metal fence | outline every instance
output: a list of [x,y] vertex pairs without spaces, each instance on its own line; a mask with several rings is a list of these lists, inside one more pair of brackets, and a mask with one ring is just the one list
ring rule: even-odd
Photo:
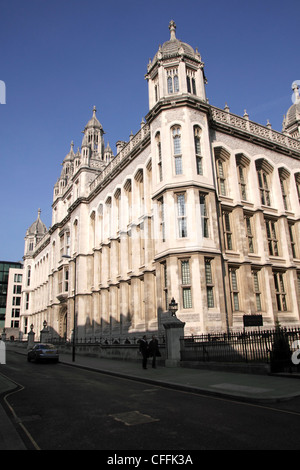
[[295,341],[300,340],[300,328],[294,329],[288,329],[284,329],[266,330],[231,333],[222,333],[183,337],[180,339],[181,345],[181,361],[197,361],[204,362],[208,361],[238,363],[243,362],[250,363],[270,363],[272,359],[275,355],[275,351],[280,348],[279,354],[280,358],[284,355],[291,359],[293,351],[295,347]]

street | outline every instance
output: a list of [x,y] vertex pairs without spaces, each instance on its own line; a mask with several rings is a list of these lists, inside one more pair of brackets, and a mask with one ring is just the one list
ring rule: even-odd
[[29,449],[35,446],[42,450],[91,450],[132,451],[136,452],[144,450],[168,451],[207,450],[299,450],[300,416],[300,398],[274,405],[263,406],[169,389],[107,375],[61,364],[28,363],[25,356],[8,351],[6,365],[0,365],[0,373],[19,384],[19,389],[10,394],[7,401],[27,433],[20,430]]

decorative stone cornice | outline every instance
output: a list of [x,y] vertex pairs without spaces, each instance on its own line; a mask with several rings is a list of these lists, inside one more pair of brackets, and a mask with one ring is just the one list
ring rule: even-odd
[[210,123],[211,127],[222,132],[233,135],[236,135],[244,140],[250,141],[279,152],[287,154],[296,158],[300,158],[300,141],[274,130],[267,126],[263,126],[248,119],[240,117],[225,110],[210,106]]

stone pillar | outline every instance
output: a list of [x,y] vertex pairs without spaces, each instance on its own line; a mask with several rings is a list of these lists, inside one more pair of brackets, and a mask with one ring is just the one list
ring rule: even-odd
[[44,328],[40,331],[40,342],[43,343],[47,343],[49,340],[49,331],[46,324],[45,326],[44,324]]
[[31,330],[28,334],[28,340],[27,349],[31,349],[34,345],[35,332],[34,334],[33,329],[33,325],[31,325]]
[[184,335],[184,329],[185,323],[181,321],[174,315],[173,316],[169,311],[163,319],[163,325],[165,329],[166,335],[166,352],[167,352],[165,364],[166,367],[178,367],[180,363],[180,337]]

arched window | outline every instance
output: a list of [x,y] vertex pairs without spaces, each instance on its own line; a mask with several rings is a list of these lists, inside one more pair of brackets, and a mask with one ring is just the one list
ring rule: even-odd
[[179,80],[178,73],[177,69],[170,69],[168,70],[167,71],[167,84],[168,94],[178,93],[179,91]]
[[195,72],[189,69],[187,71],[187,77],[186,75],[187,81],[187,89],[188,93],[191,93],[196,95],[196,85],[195,76]]
[[267,206],[271,206],[271,200],[270,193],[271,183],[270,179],[273,168],[265,159],[260,159],[256,161],[256,168],[258,180],[258,185],[260,194],[261,204]]
[[250,164],[250,160],[242,153],[240,153],[236,155],[236,161],[237,175],[240,193],[241,200],[246,200],[248,199],[247,194],[247,180],[248,168]]
[[169,76],[167,80],[168,89],[168,93],[171,94],[173,93],[173,80],[171,76]]
[[182,174],[182,162],[181,141],[181,130],[180,126],[175,126],[172,128],[173,148],[173,153],[175,161],[175,174],[178,175]]
[[27,273],[27,286],[30,286],[31,278],[31,266],[28,266]]
[[163,177],[162,170],[162,162],[161,145],[161,141],[160,132],[157,132],[156,137],[155,135],[156,143],[156,149],[157,155],[158,169],[159,181],[162,181]]
[[179,82],[178,77],[179,76],[175,75],[173,80],[174,84],[174,93],[178,93],[179,91]]
[[216,169],[217,181],[218,191],[221,196],[225,196],[228,195],[227,192],[227,184],[226,179],[228,168],[228,164],[230,156],[230,155],[227,151],[227,150],[222,147],[216,147],[214,150],[216,161]]
[[290,206],[289,199],[289,184],[290,174],[285,168],[281,168],[278,170],[279,174],[280,185],[281,189],[282,197],[284,208],[286,211],[289,210]]
[[201,152],[201,128],[198,126],[194,126],[194,145],[195,149],[196,165],[197,174],[199,175],[203,175],[202,157]]

